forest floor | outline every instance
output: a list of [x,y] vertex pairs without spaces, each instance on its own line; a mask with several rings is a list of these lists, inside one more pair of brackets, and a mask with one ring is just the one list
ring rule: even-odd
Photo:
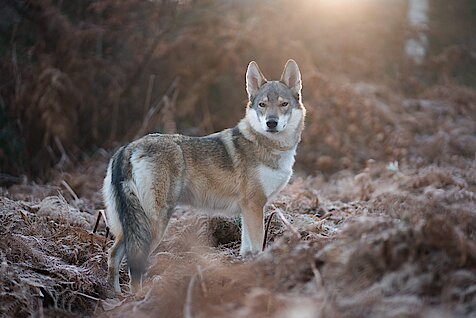
[[[316,174],[308,176],[298,171],[289,185],[267,206],[267,221],[272,212],[276,212],[271,220],[267,247],[263,253],[243,259],[238,255],[240,240],[238,221],[198,215],[190,209],[178,209],[171,220],[164,240],[151,257],[151,263],[142,293],[132,296],[128,294],[126,267],[121,269],[122,296],[114,296],[106,281],[107,269],[107,251],[113,241],[105,236],[105,223],[101,221],[97,233],[92,233],[98,211],[103,208],[100,191],[109,154],[97,155],[70,171],[59,173],[47,184],[23,183],[0,189],[0,316],[21,317],[65,316],[140,317],[456,317],[476,317],[476,140],[474,116],[474,93],[457,90],[452,97],[435,94],[433,99],[402,102],[403,112],[388,108],[385,115],[397,122],[406,122],[404,127],[409,134],[408,159],[403,162],[388,162],[369,159],[362,169],[343,170],[331,175]],[[440,126],[421,132],[419,126]],[[410,121],[405,113],[411,111],[414,119]]]

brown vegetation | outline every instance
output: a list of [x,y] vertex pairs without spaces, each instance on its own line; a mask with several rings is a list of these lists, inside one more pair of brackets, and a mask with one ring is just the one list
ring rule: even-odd
[[[318,110],[321,104],[327,105],[352,103],[344,91],[341,97],[332,94],[340,92],[341,79],[337,79],[328,95],[321,96],[318,89],[331,74],[342,74],[353,79],[396,83],[400,80],[399,65],[404,37],[404,1],[382,5],[370,0],[350,11],[343,6],[307,1],[296,8],[293,1],[281,1],[274,5],[264,4],[203,1],[180,6],[174,1],[151,2],[142,0],[69,2],[48,0],[10,1],[5,3],[3,31],[6,35],[0,65],[2,72],[2,109],[9,123],[1,132],[2,152],[1,170],[12,175],[48,176],[48,166],[63,169],[73,166],[79,158],[88,156],[95,147],[110,147],[118,140],[128,140],[144,132],[172,130],[163,121],[172,106],[178,130],[190,134],[203,134],[232,126],[241,116],[245,98],[243,81],[244,67],[255,58],[268,74],[277,77],[280,70],[277,66],[291,56],[298,60],[304,71],[306,102]],[[312,141],[313,149],[322,146]],[[335,129],[325,131],[326,135],[333,133]],[[355,125],[364,119],[357,117]]]
[[[79,1],[29,0],[0,3],[0,31],[5,34],[0,46],[0,163],[0,316],[117,316],[212,317],[471,317],[476,313],[476,92],[473,87],[474,47],[465,42],[476,19],[466,19],[446,30],[447,15],[473,5],[464,1],[455,8],[436,0],[429,34],[431,46],[427,63],[419,68],[405,64],[401,55],[406,32],[406,1],[384,2],[369,0],[351,8],[346,1],[280,1],[269,3],[198,1]],[[97,233],[91,233],[99,210],[104,207],[99,191],[109,155],[105,150],[152,130],[200,135],[234,125],[244,112],[244,71],[249,60],[256,59],[269,77],[277,77],[284,60],[291,57],[297,60],[303,73],[304,99],[308,112],[303,140],[299,148],[294,181],[268,206],[267,216],[277,211],[270,223],[268,246],[262,254],[244,259],[239,257],[239,221],[198,216],[189,208],[177,210],[161,246],[153,253],[145,288],[140,295],[115,297],[106,282],[106,252],[112,241],[105,238],[105,225],[102,221]],[[127,290],[126,267],[121,270],[122,290]]]

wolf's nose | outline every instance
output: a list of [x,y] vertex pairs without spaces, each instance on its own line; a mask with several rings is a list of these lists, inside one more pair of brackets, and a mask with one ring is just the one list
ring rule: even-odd
[[277,127],[278,122],[275,119],[271,119],[266,122],[268,128],[273,129]]

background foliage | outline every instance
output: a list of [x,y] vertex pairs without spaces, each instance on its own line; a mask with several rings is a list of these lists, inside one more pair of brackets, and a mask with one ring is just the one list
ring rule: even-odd
[[435,85],[452,83],[474,87],[476,70],[475,53],[476,5],[470,1],[447,2],[441,1],[432,2],[429,29],[429,54],[424,65],[417,68],[405,59],[403,53],[404,40],[415,31],[408,28],[406,19],[407,1],[364,0],[359,2],[314,0],[292,1],[150,1],[136,0],[118,1],[8,0],[1,3],[0,24],[0,116],[1,170],[11,176],[48,177],[49,168],[65,169],[94,154],[98,148],[112,149],[117,145],[148,132],[157,131],[201,135],[232,126],[242,117],[245,103],[244,74],[247,63],[255,59],[269,78],[277,78],[286,59],[295,58],[301,67],[304,79],[304,100],[309,109],[308,126],[297,166],[312,173],[317,169],[326,173],[349,167],[361,167],[368,158],[392,160],[405,158],[408,151],[399,123],[377,120],[375,106],[345,83],[379,83],[389,89],[416,98]]

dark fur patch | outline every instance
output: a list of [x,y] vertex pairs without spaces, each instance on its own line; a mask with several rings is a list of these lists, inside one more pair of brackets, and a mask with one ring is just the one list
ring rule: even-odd
[[233,140],[236,136],[237,137],[241,135],[241,133],[238,127],[234,127],[232,130],[232,134]]
[[242,134],[237,126],[232,129],[232,141],[234,146],[237,151],[239,151],[240,147],[238,139],[242,136]]

